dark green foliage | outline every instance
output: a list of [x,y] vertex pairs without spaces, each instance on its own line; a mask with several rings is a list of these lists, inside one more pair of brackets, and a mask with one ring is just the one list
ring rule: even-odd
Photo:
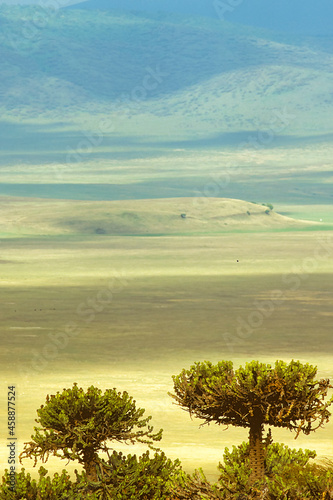
[[27,457],[41,460],[45,462],[51,454],[67,460],[77,460],[84,465],[88,477],[96,479],[96,465],[99,461],[97,451],[108,451],[107,440],[130,443],[140,442],[152,447],[153,441],[162,439],[162,430],[154,434],[153,427],[149,425],[150,416],[143,418],[144,409],[136,408],[135,402],[127,392],[120,393],[113,389],[106,390],[103,395],[101,390],[92,386],[86,391],[74,384],[73,389],[66,389],[61,393],[47,397],[46,403],[37,412],[39,417],[36,421],[42,427],[35,427],[35,433],[29,443],[25,443],[25,447],[20,459]]
[[0,500],[7,500],[87,500],[170,500],[174,497],[172,493],[176,479],[184,474],[181,469],[180,463],[177,459],[174,462],[167,458],[163,452],[157,453],[150,459],[148,451],[138,458],[134,455],[124,456],[120,453],[114,452],[110,457],[108,463],[101,459],[98,468],[98,480],[94,482],[88,481],[85,472],[80,473],[76,471],[76,482],[72,482],[67,472],[63,471],[61,475],[55,474],[52,479],[47,475],[47,470],[41,466],[37,480],[31,478],[30,473],[26,474],[24,468],[16,476],[16,492],[10,491],[10,478],[7,470],[3,478],[0,490]]
[[219,479],[223,499],[230,499],[237,498],[237,495],[244,495],[244,498],[256,498],[257,493],[266,491],[266,500],[293,500],[333,498],[333,463],[328,463],[326,467],[309,461],[316,457],[316,451],[292,449],[283,444],[276,443],[266,446],[265,467],[266,476],[262,484],[255,487],[249,485],[248,480],[250,475],[249,444],[244,442],[230,451],[226,447],[223,458],[224,463],[219,465],[221,475]]
[[212,422],[249,428],[249,459],[250,467],[249,484],[253,485],[264,478],[265,471],[262,435],[264,424],[285,428],[296,431],[296,438],[302,430],[306,435],[328,422],[330,414],[328,407],[333,401],[333,397],[327,402],[323,401],[331,385],[328,379],[314,380],[317,372],[316,367],[293,360],[288,364],[282,361],[276,361],[273,369],[271,365],[252,361],[234,372],[232,362],[222,361],[215,365],[208,361],[195,363],[189,370],[184,370],[177,376],[173,377],[175,394],[170,394],[183,409],[208,423]]
[[224,498],[219,486],[208,482],[202,469],[200,469],[195,471],[195,473],[191,475],[184,472],[178,476],[173,486],[174,497],[173,495],[172,500],[216,500]]
[[[307,434],[323,425],[329,418],[328,406],[332,404],[333,398],[325,403],[324,398],[331,386],[328,379],[314,380],[317,372],[316,367],[293,360],[288,364],[282,361],[276,361],[274,369],[270,364],[264,364],[254,360],[234,372],[232,361],[222,361],[215,365],[208,361],[195,363],[189,370],[183,370],[177,377],[173,375],[175,394],[170,394],[180,406],[206,423],[213,422],[220,424],[251,427],[253,421],[279,427],[284,427],[296,431],[297,435],[302,431]],[[318,425],[313,426],[316,420]]]
[[[219,468],[221,475],[219,480],[222,486],[229,491],[240,492],[249,492],[248,481],[250,474],[250,463],[249,459],[250,451],[248,443],[243,442],[240,446],[233,446],[232,452],[226,447],[223,458],[224,464],[219,464]],[[291,465],[300,468],[304,467],[308,462],[310,458],[315,458],[317,452],[308,450],[299,450],[291,449],[286,445],[277,443],[271,444],[265,447],[265,474],[267,478],[280,477],[285,475]]]
[[103,460],[99,463],[98,478],[97,482],[92,483],[87,480],[85,473],[77,474],[77,491],[84,495],[88,491],[93,492],[98,499],[109,500],[117,499],[126,500],[166,500],[171,498],[172,486],[177,477],[182,474],[180,462],[177,460],[173,462],[165,456],[163,452],[155,453],[153,458],[149,458],[149,451],[138,458],[134,455],[125,456],[120,453],[114,452],[109,458],[108,463]]
[[[289,449],[285,444],[272,443],[270,429],[266,438],[262,440],[261,427],[267,423],[308,434],[328,420],[330,413],[327,409],[333,398],[325,403],[324,399],[330,386],[329,380],[315,380],[316,367],[293,361],[288,364],[278,360],[273,367],[254,361],[234,371],[231,362],[223,361],[214,366],[209,362],[197,363],[174,378],[175,390],[174,399],[192,414],[209,422],[239,425],[250,428],[250,442],[224,451],[224,463],[219,465],[221,475],[218,484],[210,484],[201,469],[190,476],[182,470],[179,460],[171,461],[159,450],[151,459],[148,451],[139,457],[115,452],[109,455],[108,440],[132,443],[139,441],[153,448],[153,441],[161,439],[162,430],[155,434],[148,423],[152,417],[143,418],[144,410],[136,408],[135,402],[126,392],[120,393],[114,389],[103,392],[92,386],[86,391],[74,384],[73,388],[47,397],[46,404],[39,409],[37,422],[43,427],[36,429],[31,442],[27,443],[21,457],[31,457],[45,461],[50,454],[71,460],[76,458],[86,469],[77,475],[74,483],[66,472],[49,477],[45,468],[40,467],[38,479],[34,479],[23,469],[15,475],[16,489],[12,492],[11,477],[6,469],[0,488],[0,500],[235,500],[258,499],[273,500],[333,500],[333,462],[327,462],[325,466],[309,461],[317,456],[314,451]],[[259,441],[253,446],[251,439],[252,426],[259,422]],[[253,460],[253,449],[259,444],[263,455],[262,464]],[[253,464],[262,469],[264,474],[253,476]],[[107,461],[98,455],[99,450],[108,453]],[[317,418],[317,426],[313,427]]]
[[284,469],[283,473],[275,478],[269,481],[268,486],[268,490],[270,494],[270,499],[275,500],[284,499],[301,500],[305,499],[320,500],[328,500],[333,499],[333,464],[325,467],[317,464],[309,463],[302,467],[292,464]]
[[182,471],[178,459],[174,462],[167,459],[163,453],[156,453],[153,458],[149,458],[149,452],[138,458],[130,455],[126,457],[114,452],[108,463],[101,461],[99,473],[99,482],[93,485],[94,492],[88,491],[85,473],[80,474],[76,472],[77,481],[73,483],[65,470],[61,475],[55,474],[53,478],[47,477],[47,469],[40,467],[39,478],[35,481],[23,468],[16,476],[16,492],[11,492],[9,486],[10,478],[6,470],[0,488],[0,500],[156,500],[220,500],[257,499],[262,498],[262,492],[266,491],[265,500],[328,500],[333,499],[333,462],[328,462],[325,467],[308,461],[316,455],[315,451],[291,449],[282,444],[269,444],[265,461],[267,476],[262,487],[247,487],[246,480],[249,474],[249,443],[243,443],[231,451],[226,449],[224,455],[224,464],[219,466],[221,474],[219,485],[210,485],[201,469],[190,475]]
[[56,473],[52,479],[47,475],[47,471],[44,467],[40,467],[38,480],[32,479],[30,474],[25,472],[25,468],[21,468],[21,472],[17,472],[15,477],[16,481],[15,491],[11,491],[10,484],[10,479],[7,469],[5,472],[0,489],[0,500],[36,500],[56,500],[60,499],[67,500],[73,500],[81,498],[75,495],[70,477],[64,469],[60,475]]
[[[270,203],[262,203],[262,206],[264,206],[268,207],[269,211],[268,209],[268,212],[272,210],[273,210],[274,206]],[[266,212],[267,214],[267,211]]]

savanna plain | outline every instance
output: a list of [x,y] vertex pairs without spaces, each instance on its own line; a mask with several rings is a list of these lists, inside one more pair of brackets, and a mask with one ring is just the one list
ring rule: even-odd
[[[165,429],[160,447],[171,458],[179,458],[188,472],[202,466],[209,479],[218,478],[217,463],[222,460],[223,449],[249,439],[245,429],[204,426],[177,407],[170,396],[173,376],[197,361],[233,360],[235,368],[253,359],[272,364],[278,359],[308,362],[318,366],[318,377],[333,379],[332,300],[333,289],[332,128],[332,42],[330,37],[297,37],[215,20],[168,15],[91,11],[65,9],[48,18],[48,24],[35,39],[19,39],[23,28],[34,16],[33,8],[0,8],[4,30],[0,37],[2,63],[0,141],[0,262],[1,340],[0,361],[1,383],[0,434],[6,436],[6,393],[8,384],[17,386],[17,431],[19,452],[32,433],[37,410],[48,395],[72,386],[74,381],[85,388],[91,385],[128,391],[152,418],[154,429]],[[316,450],[319,458],[332,457],[332,421],[311,435],[297,437],[285,430],[272,429],[273,441]],[[51,473],[64,467],[72,472],[76,466],[51,458],[46,466]],[[1,470],[7,466],[7,451],[3,441],[0,452]],[[142,451],[138,446],[114,446],[128,453]],[[133,97],[138,86],[146,92],[141,101]],[[154,74],[153,91],[141,86]],[[26,469],[32,470],[32,463],[24,462]]]
[[[310,223],[266,213],[261,206],[230,199],[192,198],[140,201],[133,204],[124,202],[83,202],[63,200],[43,200],[2,197],[2,227],[15,215],[16,232],[6,233],[1,242],[1,300],[3,304],[1,365],[2,377],[10,384],[15,382],[18,390],[18,422],[20,446],[30,437],[37,409],[45,400],[46,395],[70,386],[75,381],[83,387],[93,384],[103,389],[110,387],[128,391],[152,416],[155,427],[165,429],[161,447],[171,457],[179,457],[188,470],[202,466],[210,478],[214,478],[223,448],[247,439],[247,431],[214,426],[199,428],[200,423],[177,408],[167,393],[172,390],[172,376],[195,361],[206,359],[216,362],[222,359],[232,359],[237,366],[253,359],[269,362],[296,359],[318,365],[320,377],[332,377],[331,351],[332,243],[331,231],[321,229],[320,224]],[[295,442],[290,432],[273,430],[274,439],[296,447],[315,448],[319,456],[332,456],[331,428],[330,424],[310,437],[301,437]],[[107,222],[115,221],[116,215],[131,219],[136,214],[131,230],[135,234],[108,234]],[[173,225],[191,225],[191,212],[201,213],[201,224],[185,234],[166,232]],[[77,218],[86,222],[86,233],[74,230]],[[163,220],[159,234],[153,234],[157,219]],[[257,220],[258,227],[248,226],[251,217]],[[222,229],[216,230],[216,216]],[[27,227],[36,234],[23,233]],[[52,466],[56,469],[60,464],[53,460]],[[233,227],[230,221],[236,218],[238,222]],[[246,215],[251,210],[259,215]],[[33,214],[37,203],[39,210]]]

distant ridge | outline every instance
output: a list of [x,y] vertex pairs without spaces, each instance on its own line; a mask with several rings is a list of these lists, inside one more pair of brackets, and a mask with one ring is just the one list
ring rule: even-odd
[[[217,18],[224,16],[224,20],[283,32],[307,35],[333,35],[333,2],[329,0],[319,0],[315,2],[308,0],[284,0],[274,1],[260,0],[242,1],[237,7],[232,7],[232,2],[215,0],[161,0],[88,0],[76,5],[75,8],[92,9],[116,9],[151,12],[170,12],[194,16],[203,16]],[[230,9],[225,12],[223,6],[229,4]]]
[[193,16],[203,16],[217,18],[217,14],[214,6],[214,2],[210,0],[199,0],[201,1],[185,0],[178,1],[170,0],[171,1],[163,0],[84,0],[84,1],[73,6],[75,8],[84,9],[113,10],[126,10],[151,13],[164,12],[174,13]]

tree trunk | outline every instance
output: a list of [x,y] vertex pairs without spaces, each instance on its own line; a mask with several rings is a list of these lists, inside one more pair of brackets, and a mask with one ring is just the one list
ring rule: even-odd
[[97,482],[98,480],[97,472],[96,468],[97,464],[97,456],[93,449],[87,448],[84,451],[84,457],[83,455],[84,463],[84,467],[86,474],[87,479],[88,481]]
[[249,480],[252,485],[255,481],[264,479],[265,468],[264,455],[264,450],[262,438],[263,427],[262,424],[255,424],[250,427],[249,441],[250,449],[250,464],[251,472]]

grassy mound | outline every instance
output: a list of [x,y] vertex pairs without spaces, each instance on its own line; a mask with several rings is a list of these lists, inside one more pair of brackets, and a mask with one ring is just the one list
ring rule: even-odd
[[1,211],[0,220],[0,231],[6,233],[34,234],[45,235],[66,234],[129,235],[217,233],[232,230],[268,230],[286,228],[300,228],[310,226],[312,222],[296,220],[276,213],[266,206],[240,200],[221,198],[178,198],[150,200],[108,201],[96,202],[65,200],[24,199],[19,198],[1,197],[0,202]]

